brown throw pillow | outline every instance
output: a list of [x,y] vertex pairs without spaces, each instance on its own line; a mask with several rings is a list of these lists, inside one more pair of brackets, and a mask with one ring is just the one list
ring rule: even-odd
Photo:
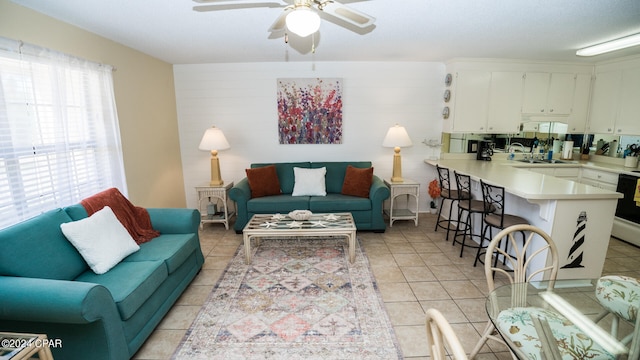
[[247,177],[251,191],[251,197],[254,198],[280,194],[281,192],[280,185],[276,170],[275,165],[271,165],[262,167],[250,169],[246,169]]
[[345,177],[341,193],[345,195],[357,196],[358,197],[369,197],[369,193],[373,177],[373,167],[367,168],[358,168],[348,165],[346,170]]

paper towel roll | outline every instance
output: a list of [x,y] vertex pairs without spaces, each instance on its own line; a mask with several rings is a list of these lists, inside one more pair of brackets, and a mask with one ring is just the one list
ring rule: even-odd
[[560,154],[562,145],[562,141],[558,139],[555,139],[553,143],[553,147],[552,149],[555,154]]
[[618,148],[618,144],[617,140],[614,140],[610,143],[608,155],[611,157],[617,157]]
[[562,151],[562,158],[565,159],[572,159],[573,157],[573,141],[564,141]]

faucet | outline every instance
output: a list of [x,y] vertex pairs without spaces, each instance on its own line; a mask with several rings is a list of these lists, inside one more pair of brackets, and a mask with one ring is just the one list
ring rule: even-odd
[[521,150],[521,153],[523,153],[523,156],[525,160],[527,156],[526,155],[525,149],[523,144],[516,142],[509,144],[508,152],[509,152],[510,154],[513,149],[515,153],[514,146],[519,146]]

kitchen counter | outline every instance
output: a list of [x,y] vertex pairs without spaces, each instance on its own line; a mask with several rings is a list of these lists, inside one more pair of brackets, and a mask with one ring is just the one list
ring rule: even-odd
[[619,193],[568,180],[557,178],[553,176],[534,173],[526,170],[525,168],[558,167],[574,167],[585,166],[585,164],[575,163],[551,164],[531,164],[514,161],[485,161],[452,159],[450,160],[424,160],[428,164],[434,166],[439,165],[471,176],[472,180],[482,179],[486,182],[506,188],[508,192],[528,200],[588,199],[617,199],[623,196]]
[[[453,171],[470,175],[473,181],[472,190],[474,198],[483,199],[479,183],[480,179],[488,183],[504,187],[506,192],[505,203],[506,212],[524,217],[531,224],[540,228],[549,234],[556,243],[561,263],[558,279],[597,278],[601,275],[611,233],[617,201],[623,195],[616,192],[549,175],[540,174],[526,169],[532,167],[597,167],[602,170],[600,164],[576,162],[559,164],[530,164],[521,162],[495,159],[493,161],[480,161],[473,159],[451,159],[425,160],[426,164],[433,166],[437,165],[449,168],[451,172],[452,182],[455,183]],[[609,169],[613,172],[618,172],[614,163]],[[546,264],[533,264],[534,268],[539,268]],[[479,219],[474,228],[480,229]]]

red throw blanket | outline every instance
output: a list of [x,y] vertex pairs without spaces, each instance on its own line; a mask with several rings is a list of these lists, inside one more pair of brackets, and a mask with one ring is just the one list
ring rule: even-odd
[[139,244],[147,242],[161,234],[153,229],[149,215],[145,208],[135,206],[116,188],[112,188],[96,194],[81,201],[81,205],[85,208],[89,216],[102,209],[107,205],[111,208],[118,219],[128,231],[134,240]]

